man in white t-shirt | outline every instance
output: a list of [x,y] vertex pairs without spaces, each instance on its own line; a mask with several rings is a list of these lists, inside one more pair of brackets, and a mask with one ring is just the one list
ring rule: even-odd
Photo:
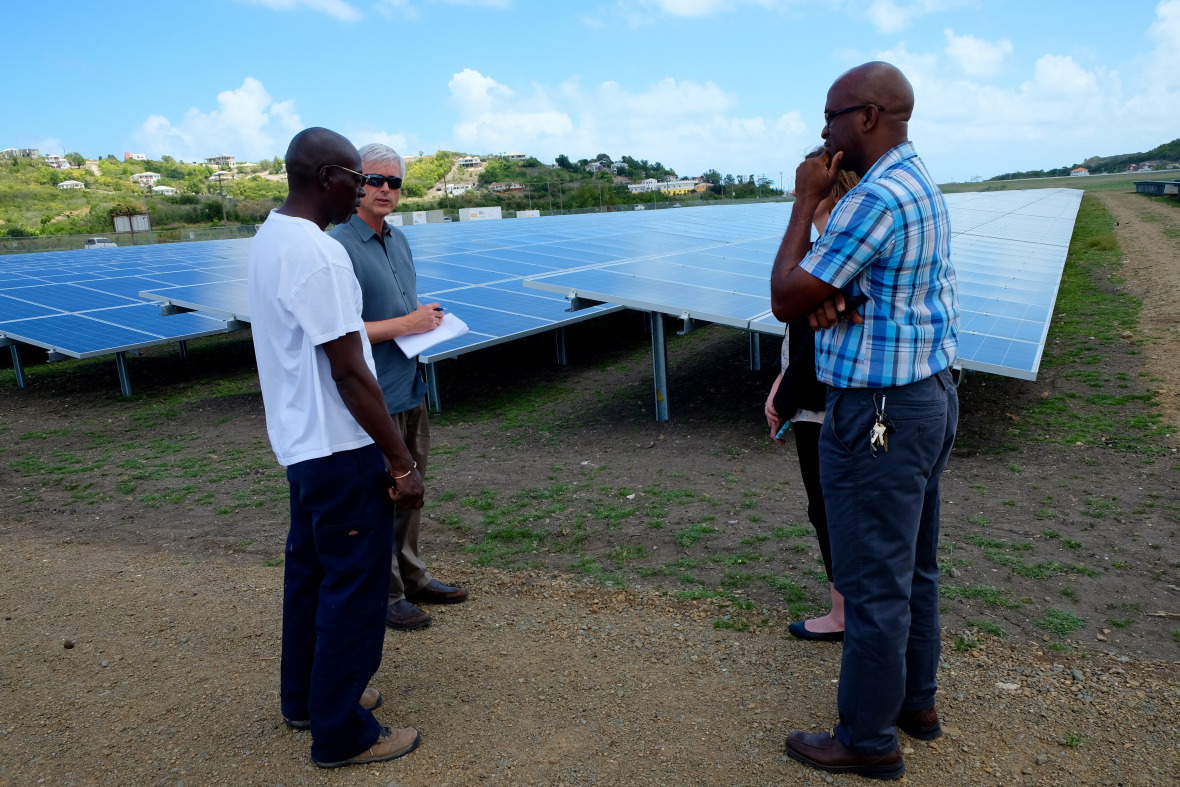
[[347,221],[363,195],[360,155],[347,139],[326,129],[310,128],[295,136],[287,152],[289,195],[283,206],[272,212],[250,245],[248,279],[252,330],[269,437],[278,461],[288,468],[291,520],[285,555],[280,706],[289,727],[312,730],[311,760],[323,768],[390,760],[413,751],[421,739],[414,728],[391,729],[378,724],[371,711],[381,704],[381,693],[367,685],[381,661],[392,548],[392,508],[416,509],[422,505],[422,479],[386,409],[361,316],[361,292],[345,248],[322,232],[328,224]]

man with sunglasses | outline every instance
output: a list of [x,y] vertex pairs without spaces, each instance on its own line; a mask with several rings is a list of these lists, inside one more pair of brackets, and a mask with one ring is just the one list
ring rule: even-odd
[[[896,729],[926,741],[942,734],[935,703],[940,645],[937,548],[939,525],[939,483],[957,431],[958,401],[949,370],[956,357],[958,316],[955,273],[950,258],[950,229],[946,203],[907,136],[915,96],[908,80],[891,64],[873,61],[842,74],[828,90],[822,133],[825,156],[806,160],[797,168],[796,201],[771,273],[772,309],[784,323],[809,314],[816,333],[816,373],[828,387],[825,419],[820,439],[820,474],[828,516],[834,586],[845,597],[845,634],[838,694],[839,722],[830,733],[791,732],[785,752],[800,763],[829,772],[848,772],[871,778],[896,779],[905,774]],[[834,207],[822,237],[809,244],[811,218],[843,168],[861,176],[860,182]]]
[[[360,149],[365,192],[354,216],[328,233],[346,248],[363,295],[362,314],[386,405],[421,474],[426,472],[430,438],[425,383],[415,358],[408,358],[393,340],[398,336],[426,332],[440,325],[443,313],[438,303],[418,304],[416,292],[416,275],[409,245],[401,231],[384,220],[397,208],[404,171],[404,159],[385,144],[368,144]],[[432,617],[416,605],[427,603],[447,604],[463,602],[468,596],[467,589],[446,585],[433,578],[419,554],[420,510],[397,510],[394,523],[394,553],[390,574],[386,624],[393,630],[411,630],[429,626]]]
[[291,521],[285,550],[280,704],[288,726],[312,733],[311,757],[318,766],[330,768],[389,760],[412,752],[421,739],[413,728],[391,729],[379,724],[371,711],[381,704],[381,693],[367,685],[379,667],[383,650],[386,597],[385,568],[391,559],[393,536],[389,521],[394,508],[417,510],[422,504],[422,477],[385,407],[361,313],[361,292],[345,249],[322,231],[328,224],[348,221],[364,193],[359,152],[342,136],[320,127],[296,134],[286,153],[289,194],[283,205],[272,212],[249,245],[248,286],[253,340],[268,432],[277,460],[288,469]]

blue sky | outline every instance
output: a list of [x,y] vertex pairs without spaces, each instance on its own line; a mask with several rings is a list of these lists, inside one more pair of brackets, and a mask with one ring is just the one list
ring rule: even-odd
[[689,176],[713,167],[723,173],[789,176],[802,153],[818,143],[826,89],[841,71],[872,58],[893,61],[911,77],[918,97],[910,135],[940,182],[1071,164],[1088,157],[1149,149],[1180,135],[1180,0],[1109,2],[1094,0],[599,0],[206,0],[202,2],[65,2],[48,7],[22,3],[5,10],[6,37],[0,60],[8,79],[0,126],[0,147],[38,146],[46,153],[77,151],[89,157],[132,151],[192,160],[226,152],[248,161],[283,153],[292,134],[303,126],[327,125],[360,144],[383,140],[408,156],[441,148],[476,153],[521,151],[550,162],[559,152],[578,158],[604,153],[658,160]]

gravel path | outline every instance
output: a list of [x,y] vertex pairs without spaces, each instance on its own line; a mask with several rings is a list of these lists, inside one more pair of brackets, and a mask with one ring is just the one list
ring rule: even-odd
[[[309,735],[288,730],[277,713],[282,567],[262,567],[234,556],[195,563],[167,554],[26,537],[9,531],[0,547],[0,784],[123,785],[674,785],[853,784],[858,778],[822,776],[784,758],[781,740],[791,728],[822,729],[834,723],[840,646],[797,642],[785,635],[787,619],[780,610],[767,609],[765,626],[741,634],[713,627],[727,612],[715,601],[686,602],[644,590],[613,591],[543,572],[504,573],[457,563],[439,566],[438,573],[475,589],[467,605],[432,608],[436,622],[423,632],[387,633],[383,665],[374,680],[387,699],[377,715],[385,724],[416,724],[424,741],[418,752],[392,763],[324,773],[309,764]],[[1035,642],[960,643],[945,635],[940,703],[947,735],[929,744],[902,737],[910,784],[1176,785],[1180,766],[1180,666],[1097,655],[1058,663]]]

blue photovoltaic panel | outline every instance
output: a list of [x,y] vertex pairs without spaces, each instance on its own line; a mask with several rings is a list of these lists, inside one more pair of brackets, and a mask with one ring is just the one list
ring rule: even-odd
[[[148,301],[139,294],[152,289],[174,287],[173,281],[224,280],[226,271],[243,262],[249,241],[224,241],[101,249],[0,256],[0,335],[67,355],[86,357],[187,339],[224,331],[225,323],[198,315],[188,315],[172,322],[160,315],[159,305]],[[160,271],[170,273],[168,279],[157,276]]]
[[162,315],[158,304],[148,303],[140,303],[135,305],[88,311],[80,315],[93,319],[148,333],[159,338],[168,339],[179,334],[191,339],[197,336],[224,332],[226,327],[223,321],[195,313],[184,313],[168,316]]
[[[963,366],[1028,379],[1035,379],[1081,195],[1076,189],[1052,190],[946,195],[952,231],[951,254],[956,269],[961,311],[959,361]],[[715,227],[730,221],[740,231],[725,236],[734,243],[703,244],[692,252],[603,265],[530,278],[525,286],[587,299],[782,335],[783,327],[770,312],[768,275],[789,216],[790,205],[733,206],[716,212]],[[743,226],[750,235],[739,236]]]
[[76,314],[63,314],[53,316],[0,323],[0,335],[37,346],[62,351],[68,349],[68,354],[81,358],[107,354],[159,342],[159,338],[150,334]]
[[34,317],[40,317],[62,313],[58,310],[0,295],[0,321],[19,320]]
[[4,294],[23,301],[68,312],[86,311],[85,310],[130,304],[136,300],[69,284],[30,286],[5,289]]
[[183,308],[207,313],[221,319],[249,320],[249,295],[246,283],[241,281],[194,285],[153,291],[146,291],[142,293],[145,298],[170,304]]

